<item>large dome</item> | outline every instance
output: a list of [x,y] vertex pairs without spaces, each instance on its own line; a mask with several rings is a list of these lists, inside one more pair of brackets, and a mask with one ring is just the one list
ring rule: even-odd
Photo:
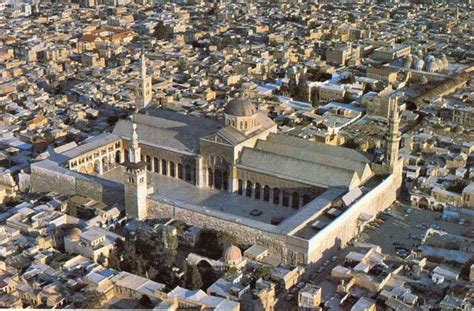
[[241,250],[237,247],[233,245],[231,245],[224,251],[223,258],[225,263],[228,264],[238,264],[242,259],[242,255]]
[[242,98],[238,98],[231,100],[226,106],[224,110],[225,113],[229,115],[240,117],[245,117],[254,115],[256,112],[256,110],[254,106],[248,99]]

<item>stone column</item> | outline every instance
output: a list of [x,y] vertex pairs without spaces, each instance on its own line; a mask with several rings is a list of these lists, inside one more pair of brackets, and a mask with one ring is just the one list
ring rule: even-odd
[[103,168],[102,160],[100,158],[99,161],[99,175],[102,175],[104,173]]
[[125,151],[121,149],[120,150],[120,163],[124,163],[125,159]]
[[199,156],[197,156],[196,159],[195,173],[196,179],[196,186],[201,187],[206,187],[207,183],[207,169],[204,168],[203,162],[203,158]]
[[229,193],[237,193],[238,191],[238,183],[237,172],[237,168],[232,165],[229,170],[228,179],[229,179],[228,184]]

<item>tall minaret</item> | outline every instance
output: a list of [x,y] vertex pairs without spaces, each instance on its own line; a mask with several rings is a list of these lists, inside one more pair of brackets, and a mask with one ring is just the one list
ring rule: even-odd
[[389,129],[386,137],[385,156],[385,164],[390,166],[391,170],[398,160],[399,154],[399,146],[401,138],[401,135],[399,131],[399,127],[400,119],[398,109],[398,105],[394,103],[389,119]]
[[143,46],[142,45],[140,64],[141,70],[141,86],[139,91],[139,95],[137,99],[136,106],[136,110],[139,111],[147,107],[150,102],[152,98],[152,78],[147,76],[146,58]]
[[146,166],[141,160],[141,150],[138,144],[137,124],[133,124],[132,127],[131,140],[129,150],[129,159],[124,163],[125,169],[125,180],[124,184],[125,196],[125,207],[127,216],[141,220],[145,219],[147,215],[146,201],[147,193],[147,185]]

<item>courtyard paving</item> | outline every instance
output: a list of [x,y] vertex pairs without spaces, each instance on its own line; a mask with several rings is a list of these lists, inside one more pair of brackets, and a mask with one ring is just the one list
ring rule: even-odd
[[[240,217],[244,217],[270,224],[273,217],[282,217],[286,219],[295,214],[298,210],[280,205],[276,205],[262,200],[258,200],[213,189],[205,188],[199,188],[186,181],[171,177],[153,173],[148,173],[149,182],[154,186],[154,196],[171,202],[192,204],[229,213]],[[123,183],[124,167],[117,167],[105,173],[100,177],[111,180]],[[259,216],[253,216],[249,213],[255,209],[261,210],[263,213]]]

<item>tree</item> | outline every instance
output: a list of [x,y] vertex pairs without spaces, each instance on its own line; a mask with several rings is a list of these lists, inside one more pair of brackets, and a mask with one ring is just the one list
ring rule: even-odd
[[202,280],[197,266],[195,265],[188,265],[187,267],[186,265],[185,284],[186,288],[193,290],[201,289],[202,285]]
[[254,275],[256,279],[263,278],[264,280],[268,280],[270,279],[273,272],[273,268],[270,266],[260,266],[254,271]]
[[167,40],[171,39],[172,35],[172,32],[170,28],[163,23],[164,22],[160,20],[156,26],[154,30],[154,34],[157,40]]
[[105,295],[104,294],[94,290],[87,290],[82,293],[84,297],[84,300],[83,300],[78,303],[77,302],[77,307],[83,309],[91,309],[100,308],[105,299]]
[[225,232],[208,229],[203,229],[200,233],[197,241],[195,247],[194,251],[202,255],[215,259],[219,259],[222,255],[224,250],[229,246],[236,243],[236,239],[231,235]]
[[150,298],[146,295],[142,295],[139,301],[140,305],[148,309],[150,309],[154,307],[153,303]]

